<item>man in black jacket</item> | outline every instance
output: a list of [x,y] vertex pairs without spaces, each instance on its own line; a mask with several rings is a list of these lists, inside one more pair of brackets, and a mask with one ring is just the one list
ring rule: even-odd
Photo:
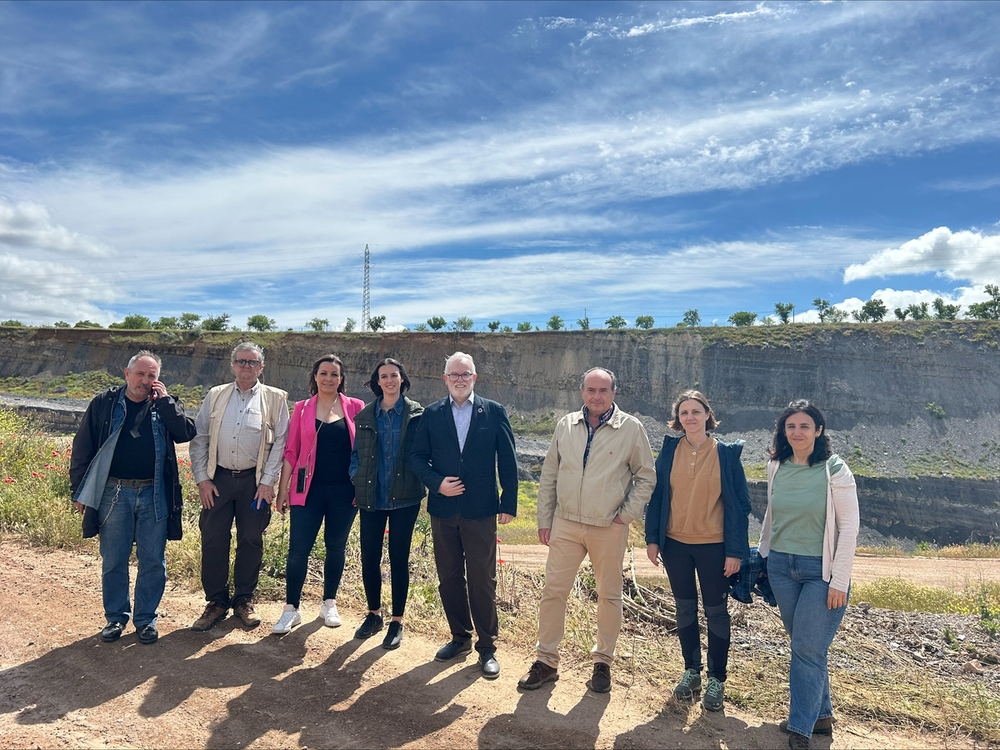
[[167,539],[180,539],[182,500],[174,444],[187,442],[195,436],[194,420],[185,416],[183,407],[175,397],[169,395],[159,377],[161,361],[158,356],[144,349],[132,357],[124,371],[126,384],[98,394],[89,405],[73,443],[70,477],[74,503],[84,517],[84,537],[100,534],[103,601],[107,623],[100,634],[104,642],[117,641],[133,612],[129,595],[129,560],[134,540],[139,567],[136,579],[134,621],[140,644],[151,645],[158,639],[156,610],[164,592],[166,577],[165,548]]
[[[458,351],[446,360],[444,378],[450,396],[425,407],[410,454],[412,468],[429,491],[427,509],[431,519],[440,594],[453,639],[436,653],[436,661],[449,661],[470,652],[473,622],[479,638],[476,645],[483,675],[490,680],[499,676],[500,668],[494,654],[499,625],[496,604],[496,523],[507,524],[516,516],[518,485],[513,433],[503,405],[472,393],[477,376],[471,356]],[[497,491],[497,474],[503,494]]]

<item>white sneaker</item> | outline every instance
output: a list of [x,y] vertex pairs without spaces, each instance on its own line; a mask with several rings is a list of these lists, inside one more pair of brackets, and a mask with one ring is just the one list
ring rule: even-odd
[[301,614],[294,606],[286,604],[279,619],[272,628],[272,633],[277,634],[288,634],[293,628],[301,623]]
[[327,627],[340,627],[342,623],[337,608],[335,599],[326,599],[321,606],[320,613]]

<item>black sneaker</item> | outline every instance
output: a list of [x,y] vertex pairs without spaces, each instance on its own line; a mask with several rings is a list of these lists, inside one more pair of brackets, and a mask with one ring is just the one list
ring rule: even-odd
[[365,639],[369,638],[383,629],[383,618],[379,615],[369,612],[366,616],[361,626],[356,631],[354,635],[355,639]]
[[609,693],[612,687],[611,672],[609,664],[601,662],[595,662],[593,669],[592,677],[587,686],[594,692],[599,693]]
[[399,648],[402,639],[403,625],[401,621],[392,620],[389,625],[388,629],[382,644],[382,647],[387,650],[393,650]]

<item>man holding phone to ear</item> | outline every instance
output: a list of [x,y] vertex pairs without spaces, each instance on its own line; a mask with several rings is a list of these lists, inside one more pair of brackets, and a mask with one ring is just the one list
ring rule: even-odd
[[[196,631],[208,631],[227,615],[231,607],[246,629],[257,627],[261,621],[255,612],[252,599],[258,582],[263,550],[263,533],[268,524],[288,432],[289,418],[285,391],[262,384],[259,379],[264,367],[264,354],[261,347],[251,342],[241,342],[231,353],[231,364],[235,381],[212,388],[202,404],[196,421],[197,435],[190,445],[190,458],[202,505],[199,524],[202,535],[202,583],[208,604],[203,614],[190,628]],[[234,590],[230,598],[229,577],[229,555],[234,518],[237,532],[237,548],[233,574]]]
[[[100,636],[107,643],[118,641],[128,621],[132,617],[141,644],[150,645],[158,641],[156,610],[164,592],[166,577],[165,550],[167,539],[180,540],[182,500],[174,443],[186,443],[195,436],[194,420],[185,416],[184,408],[159,379],[161,362],[158,356],[144,349],[132,357],[124,371],[126,384],[106,390],[92,399],[73,442],[70,476],[74,504],[83,515],[83,535],[88,538],[99,534],[102,563],[102,590],[106,624]],[[129,594],[129,560],[134,542],[138,561],[134,614]]]

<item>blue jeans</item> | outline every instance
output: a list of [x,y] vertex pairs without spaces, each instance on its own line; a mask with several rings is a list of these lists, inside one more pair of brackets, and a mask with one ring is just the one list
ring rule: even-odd
[[829,648],[846,612],[846,606],[831,610],[827,608],[829,584],[822,579],[822,557],[795,555],[771,551],[767,559],[768,579],[776,599],[785,629],[791,639],[790,696],[788,729],[806,737],[812,737],[814,723],[819,719],[833,717],[827,661]]
[[157,620],[156,610],[165,589],[166,575],[165,552],[168,522],[165,508],[161,508],[159,522],[154,504],[154,490],[152,486],[139,489],[121,487],[109,482],[105,486],[98,512],[100,552],[102,559],[102,590],[106,621],[126,624],[133,612],[129,596],[129,560],[134,542],[138,561],[138,570],[135,586],[135,604],[134,623],[137,630]]

